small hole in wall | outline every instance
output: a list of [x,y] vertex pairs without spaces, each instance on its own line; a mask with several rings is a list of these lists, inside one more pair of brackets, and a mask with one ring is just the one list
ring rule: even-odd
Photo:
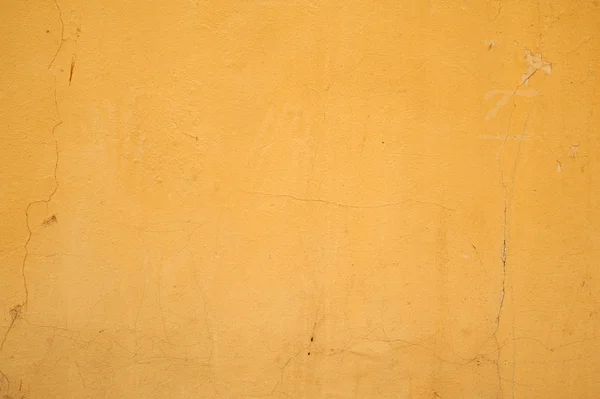
[[308,356],[310,356],[310,352],[308,352]]
[[310,340],[312,343],[314,339],[314,337],[311,337]]

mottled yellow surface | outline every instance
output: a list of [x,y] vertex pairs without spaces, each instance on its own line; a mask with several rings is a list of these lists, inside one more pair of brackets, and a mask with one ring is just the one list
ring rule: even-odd
[[599,64],[600,2],[571,0],[341,1],[296,0],[192,1],[2,1],[0,8],[0,156],[0,396],[7,398],[600,398],[600,159]]

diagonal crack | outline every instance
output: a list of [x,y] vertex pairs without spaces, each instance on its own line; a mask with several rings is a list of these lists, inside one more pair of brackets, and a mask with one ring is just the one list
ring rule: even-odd
[[9,333],[14,325],[15,321],[19,316],[21,311],[21,305],[15,305],[10,311],[11,321],[8,328],[5,333],[1,342],[0,343],[0,352],[3,348]]
[[10,385],[11,383],[8,377],[1,371],[0,370],[0,375],[7,383],[7,392],[10,392]]

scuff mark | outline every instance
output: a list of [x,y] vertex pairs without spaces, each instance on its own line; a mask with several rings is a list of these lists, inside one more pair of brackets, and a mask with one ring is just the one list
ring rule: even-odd
[[497,45],[497,42],[494,40],[488,39],[490,40],[484,40],[483,42],[489,50],[490,50]]
[[69,80],[69,86],[70,86],[73,76],[75,65],[76,60],[76,56],[77,55],[73,54],[70,67]]
[[182,130],[179,125],[174,119],[175,118],[171,118],[172,123],[174,124],[178,131],[187,136],[195,140],[196,141],[198,141],[198,136],[194,135],[193,135]]
[[44,220],[42,223],[43,226],[48,226],[54,224],[58,222],[56,215],[52,215],[52,216]]

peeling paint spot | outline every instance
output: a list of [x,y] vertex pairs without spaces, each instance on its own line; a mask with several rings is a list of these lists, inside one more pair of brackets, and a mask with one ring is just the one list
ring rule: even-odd
[[525,52],[525,56],[528,67],[527,72],[521,75],[521,80],[520,85],[529,85],[529,80],[536,72],[541,70],[543,72],[547,75],[550,75],[552,71],[552,65],[550,62],[544,61],[541,53],[533,53],[526,49]]

